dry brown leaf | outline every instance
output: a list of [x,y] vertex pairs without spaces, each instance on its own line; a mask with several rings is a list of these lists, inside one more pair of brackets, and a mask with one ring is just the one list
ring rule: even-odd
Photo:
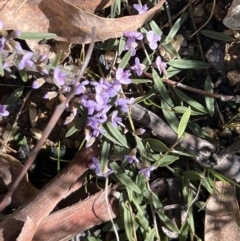
[[91,31],[92,27],[96,27],[97,32],[96,41],[103,41],[112,38],[117,38],[123,35],[123,31],[132,31],[138,29],[146,22],[153,17],[156,12],[160,9],[166,0],[162,0],[155,6],[144,14],[124,17],[115,19],[103,18],[88,12],[82,10],[62,0],[57,0],[53,1],[49,0],[29,0],[17,11],[23,0],[15,0],[13,5],[11,7],[11,1],[0,1],[0,9],[1,21],[5,22],[6,29],[12,29],[19,30],[23,32],[51,32],[57,34],[58,36],[56,40],[74,43],[90,43],[91,39]]
[[92,1],[86,0],[67,0],[68,3],[81,9],[88,12],[92,12],[106,8],[112,5],[115,1],[116,0],[90,0]]
[[240,240],[240,221],[239,208],[236,197],[236,191],[233,185],[230,185],[221,181],[215,183],[216,190],[214,193],[209,199],[206,206],[205,229],[205,241],[235,241]]
[[20,234],[17,239],[17,241],[30,241],[32,240],[34,235],[37,228],[37,226],[30,217],[27,217],[27,219],[24,224]]

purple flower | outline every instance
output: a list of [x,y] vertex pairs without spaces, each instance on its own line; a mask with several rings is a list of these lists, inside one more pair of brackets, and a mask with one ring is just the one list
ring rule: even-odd
[[34,80],[32,84],[32,88],[35,89],[37,89],[41,87],[45,82],[46,81],[42,78],[37,78],[39,79]]
[[162,72],[162,71],[166,69],[167,65],[167,63],[162,61],[160,56],[159,55],[156,59],[155,63],[157,68],[158,68],[160,75]]
[[87,80],[84,81],[78,84],[75,90],[75,95],[77,95],[83,93],[84,94],[86,90],[86,89],[85,85],[89,84],[89,81]]
[[135,49],[137,46],[136,40],[141,40],[143,39],[143,35],[139,32],[131,31],[126,31],[125,33],[124,31],[124,36],[128,38],[127,39],[124,49],[126,50],[130,50],[131,51],[131,55],[134,56],[136,53],[136,49]]
[[113,173],[113,170],[112,170],[108,168],[106,169],[108,170],[104,171],[104,173],[102,172],[101,165],[99,159],[98,159],[94,157],[92,157],[92,162],[93,163],[89,164],[89,168],[93,170],[95,170],[96,175],[100,177],[106,177],[112,173]]
[[138,164],[139,161],[136,156],[137,155],[133,155],[129,154],[124,156],[126,158],[127,158],[129,164],[134,163],[132,162],[137,162]]
[[122,118],[121,118],[117,116],[118,112],[119,111],[113,111],[112,115],[111,116],[111,122],[114,127],[117,128],[119,122],[120,124],[122,122]]
[[131,74],[129,70],[124,71],[122,68],[118,68],[116,72],[116,79],[122,84],[129,84],[131,83],[131,79],[128,77],[131,76]]
[[150,174],[154,169],[155,171],[156,167],[152,166],[151,167],[145,168],[139,171],[138,174],[144,174],[144,175],[148,180],[150,178]]
[[129,105],[133,104],[133,103],[135,99],[132,97],[131,99],[121,98],[118,99],[115,103],[116,106],[120,106],[122,111],[125,112],[127,112],[128,108]]
[[135,65],[131,67],[131,71],[132,70],[136,72],[138,76],[141,76],[143,71],[142,70],[141,64],[140,63],[139,58],[136,57],[135,60]]
[[149,42],[149,47],[153,50],[155,50],[157,47],[158,46],[157,43],[161,39],[160,36],[156,35],[152,30],[148,32],[147,35],[147,39]]
[[6,105],[0,105],[0,116],[4,117],[2,116],[8,116],[9,114],[9,113],[6,109]]
[[57,67],[54,69],[54,76],[53,76],[55,81],[56,81],[57,84],[61,86],[64,85],[64,80],[65,74],[59,71],[61,70]]
[[4,47],[5,41],[6,43],[6,38],[2,37],[0,40],[0,53],[1,53]]
[[146,4],[142,6],[138,4],[133,4],[133,7],[137,10],[139,14],[145,13],[148,9],[147,5]]
[[116,79],[113,83],[109,83],[109,81],[106,86],[107,88],[105,93],[107,93],[110,98],[111,98],[117,95],[121,88],[121,83],[117,80]]
[[34,63],[31,59],[31,58],[33,55],[33,53],[31,52],[27,52],[22,58],[18,65],[18,69],[21,70],[27,67],[32,67]]

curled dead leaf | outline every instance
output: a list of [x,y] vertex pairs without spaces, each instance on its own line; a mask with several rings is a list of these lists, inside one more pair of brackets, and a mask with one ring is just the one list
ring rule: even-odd
[[17,11],[23,0],[15,0],[12,5],[12,1],[0,1],[0,7],[1,21],[5,22],[6,29],[12,29],[19,30],[23,32],[51,32],[57,34],[56,40],[67,42],[87,44],[91,42],[91,29],[96,26],[97,32],[96,41],[103,41],[108,39],[121,37],[125,31],[133,31],[141,27],[146,22],[151,19],[154,15],[162,6],[166,0],[162,0],[156,5],[148,11],[140,15],[128,16],[114,19],[104,18],[82,10],[65,1],[61,0],[49,1],[51,0],[40,0],[36,1],[32,0],[28,1]]

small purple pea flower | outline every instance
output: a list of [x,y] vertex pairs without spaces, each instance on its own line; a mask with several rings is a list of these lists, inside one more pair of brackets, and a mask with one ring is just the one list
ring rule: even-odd
[[116,72],[116,79],[122,84],[126,84],[126,85],[131,83],[131,79],[128,77],[132,75],[131,74],[129,70],[124,71],[122,68],[118,68]]
[[156,35],[152,30],[148,32],[147,35],[147,39],[149,42],[149,47],[153,50],[155,50],[156,49],[158,45],[157,44],[158,41],[160,41],[161,37],[157,35]]
[[122,122],[122,118],[121,118],[117,116],[118,112],[119,111],[113,111],[112,115],[111,116],[111,122],[114,127],[117,128],[119,122],[120,124]]
[[21,70],[27,67],[31,67],[35,64],[34,63],[31,59],[31,58],[33,55],[33,53],[31,52],[27,52],[22,58],[18,65],[18,69]]
[[95,158],[97,157],[92,157],[92,162],[93,163],[89,164],[89,168],[93,170],[95,170],[96,175],[100,177],[105,177],[105,178],[112,173],[113,173],[113,170],[112,170],[108,168],[107,168],[106,172],[105,170],[103,174],[101,167],[101,165],[99,159]]
[[2,37],[0,40],[0,53],[1,53],[4,47],[5,41],[6,43],[6,38]]
[[145,168],[139,171],[138,174],[144,174],[144,175],[148,180],[150,178],[150,174],[154,169],[155,171],[156,167],[152,166],[151,167]]
[[4,117],[9,115],[9,113],[6,109],[6,105],[0,105],[0,116]]
[[129,99],[123,98],[119,98],[115,103],[116,106],[120,106],[122,111],[125,112],[127,112],[129,105],[133,104],[133,103],[135,99],[133,97]]
[[131,67],[131,71],[132,70],[139,76],[141,76],[143,71],[142,72],[142,67],[140,63],[140,61],[138,57],[136,57],[135,60],[135,65]]
[[162,72],[162,71],[166,69],[167,65],[167,63],[162,61],[160,56],[159,55],[156,59],[155,63],[157,68],[158,68],[160,75]]
[[133,148],[130,153],[124,156],[126,158],[127,158],[128,163],[131,164],[134,162],[139,163],[139,161],[137,157],[136,158],[137,149],[135,148]]
[[64,81],[65,73],[62,73],[58,67],[57,66],[54,70],[54,77],[53,75],[54,79],[58,85],[62,86],[64,85]]
[[133,4],[133,7],[137,10],[139,14],[141,14],[145,13],[148,9],[147,4],[146,4],[142,6],[138,4]]

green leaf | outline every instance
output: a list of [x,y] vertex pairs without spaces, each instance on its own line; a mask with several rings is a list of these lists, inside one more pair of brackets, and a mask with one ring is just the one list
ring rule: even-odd
[[120,41],[118,47],[118,55],[120,56],[122,53],[126,43],[126,41],[125,37],[122,36],[120,39]]
[[208,30],[203,30],[201,31],[200,32],[200,33],[207,37],[218,40],[225,41],[233,41],[236,39],[232,37],[220,32]]
[[157,213],[159,217],[166,227],[172,231],[175,232],[179,233],[180,232],[178,228],[174,222],[166,216],[166,214],[162,211],[157,211]]
[[195,108],[195,109],[200,111],[201,112],[206,114],[207,111],[206,108],[196,101],[191,98],[183,92],[182,91],[175,88],[174,87],[174,91],[180,98],[191,106]]
[[120,68],[124,69],[129,62],[131,55],[131,51],[129,50],[124,56],[121,61],[118,67],[119,68]]
[[126,140],[126,136],[121,133],[118,129],[119,128],[115,128],[112,124],[113,123],[107,122],[104,126],[104,127],[106,131],[103,135],[108,139],[118,145],[122,146],[126,148],[129,148]]
[[191,113],[191,109],[189,106],[188,108],[183,115],[180,120],[179,126],[178,129],[178,138],[180,138],[183,134],[184,133],[186,128],[189,121],[189,120]]
[[140,137],[136,136],[135,135],[135,139],[137,143],[137,149],[140,151],[141,155],[146,157],[147,156],[147,152],[145,147],[143,143],[143,141]]
[[82,116],[79,118],[80,117],[76,117],[76,122],[75,120],[74,126],[71,127],[67,132],[65,137],[68,137],[72,135],[77,131],[82,128],[82,127],[86,122],[86,120],[87,116]]
[[158,92],[161,96],[162,97],[161,106],[163,109],[163,113],[168,123],[175,132],[177,132],[179,121],[175,114],[171,111],[168,110],[169,108],[174,106],[174,105],[171,98],[170,97],[166,88],[158,74],[154,69],[152,69],[152,73],[154,84],[154,86]]
[[175,161],[179,159],[179,155],[177,154],[170,153],[161,157],[159,154],[155,154],[148,157],[152,158],[155,161],[154,166],[163,167],[167,166],[171,164]]
[[104,174],[106,169],[107,171],[108,162],[109,162],[110,146],[111,146],[109,142],[105,140],[103,143],[101,152],[101,156],[100,161],[101,159],[101,165],[102,171]]
[[4,72],[2,60],[2,56],[0,53],[0,76],[4,76]]
[[182,71],[178,68],[174,68],[173,66],[169,66],[167,69],[167,75],[169,79],[174,76],[178,74],[178,73]]
[[112,170],[114,170],[114,173],[118,180],[124,185],[128,188],[135,192],[140,194],[141,192],[141,190],[139,188],[130,177],[126,174],[124,169],[120,167],[118,167],[120,166],[116,163],[113,162],[109,164]]
[[133,232],[131,222],[132,224],[132,219],[131,214],[129,208],[128,209],[123,201],[121,203],[120,201],[120,206],[122,211],[124,224],[126,234],[129,241],[134,241],[133,236],[132,237]]
[[57,37],[57,35],[53,33],[48,33],[32,32],[22,32],[18,37],[19,39],[28,40],[39,40],[48,39],[52,39],[56,37]]
[[[185,111],[189,108],[185,106],[176,106],[173,108],[172,109],[177,112],[182,114],[186,112]],[[194,115],[205,115],[207,114],[194,109],[193,107],[191,110],[191,116]]]
[[173,59],[168,62],[169,65],[175,68],[184,69],[204,69],[209,68],[212,66],[208,63],[196,60],[192,60],[180,59],[182,60],[177,59]]
[[28,81],[28,77],[27,73],[25,69],[21,69],[23,70],[19,70],[20,78],[21,76],[22,81],[26,83]]
[[183,23],[186,19],[188,15],[188,13],[184,13],[174,24],[171,28],[169,33],[168,35],[164,41],[164,43],[168,43],[173,39]]
[[153,20],[151,20],[149,24],[150,24],[151,28],[156,35],[161,36],[162,41],[165,37],[164,35],[163,37],[163,33],[156,22]]
[[[205,96],[205,101],[208,112],[211,115],[209,116],[213,116],[214,112],[214,98],[210,98],[212,97]],[[204,86],[204,90],[209,92],[212,93],[213,93],[213,84],[211,79],[209,75],[208,75],[205,81]]]
[[188,171],[183,171],[182,176],[183,176],[188,179],[191,180],[200,180],[204,178],[204,176],[202,176],[199,172],[192,170],[186,170]]
[[153,151],[162,152],[167,152],[169,149],[164,143],[156,139],[150,138],[145,138],[147,139],[143,139],[142,141],[145,146],[147,143],[151,146],[150,147]]
[[17,102],[22,95],[23,93],[24,87],[21,87],[19,88],[12,92],[12,93],[7,99],[4,104],[8,106],[10,106]]
[[136,84],[149,83],[153,82],[149,79],[131,79],[132,82],[130,83]]
[[146,234],[146,239],[144,240],[150,241],[154,241],[155,239],[155,229],[153,228],[149,230]]
[[185,222],[181,227],[179,237],[179,241],[186,241],[188,238],[189,229],[189,225],[187,221],[185,221]]

